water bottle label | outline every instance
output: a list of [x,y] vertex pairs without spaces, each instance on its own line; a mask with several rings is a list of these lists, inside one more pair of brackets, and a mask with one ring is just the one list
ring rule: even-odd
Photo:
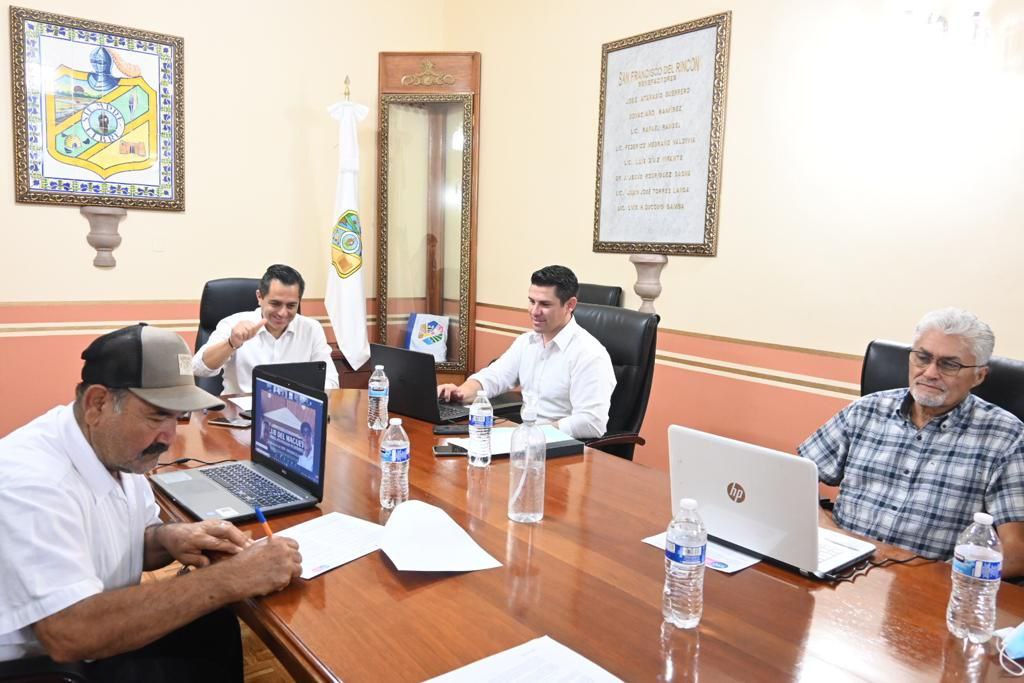
[[953,560],[953,569],[960,574],[984,580],[999,580],[1001,577],[1001,561],[993,561],[975,560],[967,559],[959,554],[955,554]]
[[492,427],[493,423],[493,415],[470,415],[469,422],[470,426],[479,427]]
[[369,397],[374,398],[383,398],[388,396],[388,389],[374,389],[370,388],[369,391]]
[[409,460],[409,450],[407,446],[403,448],[399,448],[381,449],[380,453],[382,462],[401,463]]
[[666,548],[665,553],[667,558],[675,562],[685,564],[704,564],[706,545],[694,546],[686,546],[678,545],[670,541],[666,541]]

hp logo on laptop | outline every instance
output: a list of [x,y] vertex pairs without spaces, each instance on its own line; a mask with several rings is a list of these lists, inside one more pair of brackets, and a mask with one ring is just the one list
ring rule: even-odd
[[746,497],[746,492],[742,485],[736,482],[730,482],[727,487],[727,494],[730,499],[737,503],[742,503]]

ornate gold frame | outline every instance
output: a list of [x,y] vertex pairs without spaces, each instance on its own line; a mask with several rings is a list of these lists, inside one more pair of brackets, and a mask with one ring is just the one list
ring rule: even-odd
[[[15,200],[21,202],[81,206],[85,205],[184,211],[185,207],[184,144],[184,38],[12,6],[9,8],[14,152]],[[27,92],[25,81],[25,35],[24,24],[27,21],[61,25],[70,29],[107,34],[172,46],[174,50],[173,76],[174,84],[173,124],[174,128],[173,175],[174,197],[170,199],[150,198],[109,194],[32,191],[29,180],[29,148],[27,136],[28,119],[26,110]]]
[[[711,16],[604,44],[602,50],[597,157],[593,251],[611,253],[643,253],[672,255],[715,256],[717,249],[718,223],[728,66],[731,26],[731,11]],[[704,233],[703,243],[639,242],[623,242],[601,241],[600,236],[602,169],[604,154],[604,138],[608,56],[612,52],[653,42],[710,27],[716,27],[716,42],[714,64],[710,140]]]
[[463,107],[462,131],[464,136],[461,183],[462,200],[460,223],[459,334],[457,360],[435,364],[438,372],[466,373],[469,367],[469,335],[473,334],[470,305],[472,240],[471,213],[474,194],[472,185],[474,138],[473,134],[474,106],[472,93],[454,93],[450,94],[381,94],[379,110],[378,220],[377,261],[377,313],[378,343],[387,344],[388,232],[388,185],[389,155],[388,151],[389,113],[391,104],[427,104],[461,102]]

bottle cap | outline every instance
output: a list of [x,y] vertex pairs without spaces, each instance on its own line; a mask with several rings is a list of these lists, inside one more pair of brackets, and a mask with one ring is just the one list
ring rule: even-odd
[[993,517],[989,514],[984,512],[976,512],[974,515],[974,522],[979,524],[986,525],[991,525],[993,521]]
[[487,398],[487,394],[485,390],[482,389],[478,391],[477,396],[478,397],[482,397]]
[[679,501],[679,508],[687,510],[696,510],[698,506],[697,500],[690,498],[684,498]]
[[389,419],[389,425],[400,425],[403,423],[402,422],[401,418],[394,417]]
[[524,407],[521,411],[521,419],[525,422],[535,422],[537,419],[537,414],[535,409],[531,408]]
[[375,370],[383,370],[385,366],[381,365],[375,365]]

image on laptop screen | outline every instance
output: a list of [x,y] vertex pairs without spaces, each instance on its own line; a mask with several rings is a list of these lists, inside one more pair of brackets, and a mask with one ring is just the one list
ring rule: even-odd
[[321,435],[324,425],[326,408],[324,402],[262,377],[254,377],[253,394],[253,449],[254,453],[272,460],[297,475],[316,484],[320,484],[321,461],[323,457]]

